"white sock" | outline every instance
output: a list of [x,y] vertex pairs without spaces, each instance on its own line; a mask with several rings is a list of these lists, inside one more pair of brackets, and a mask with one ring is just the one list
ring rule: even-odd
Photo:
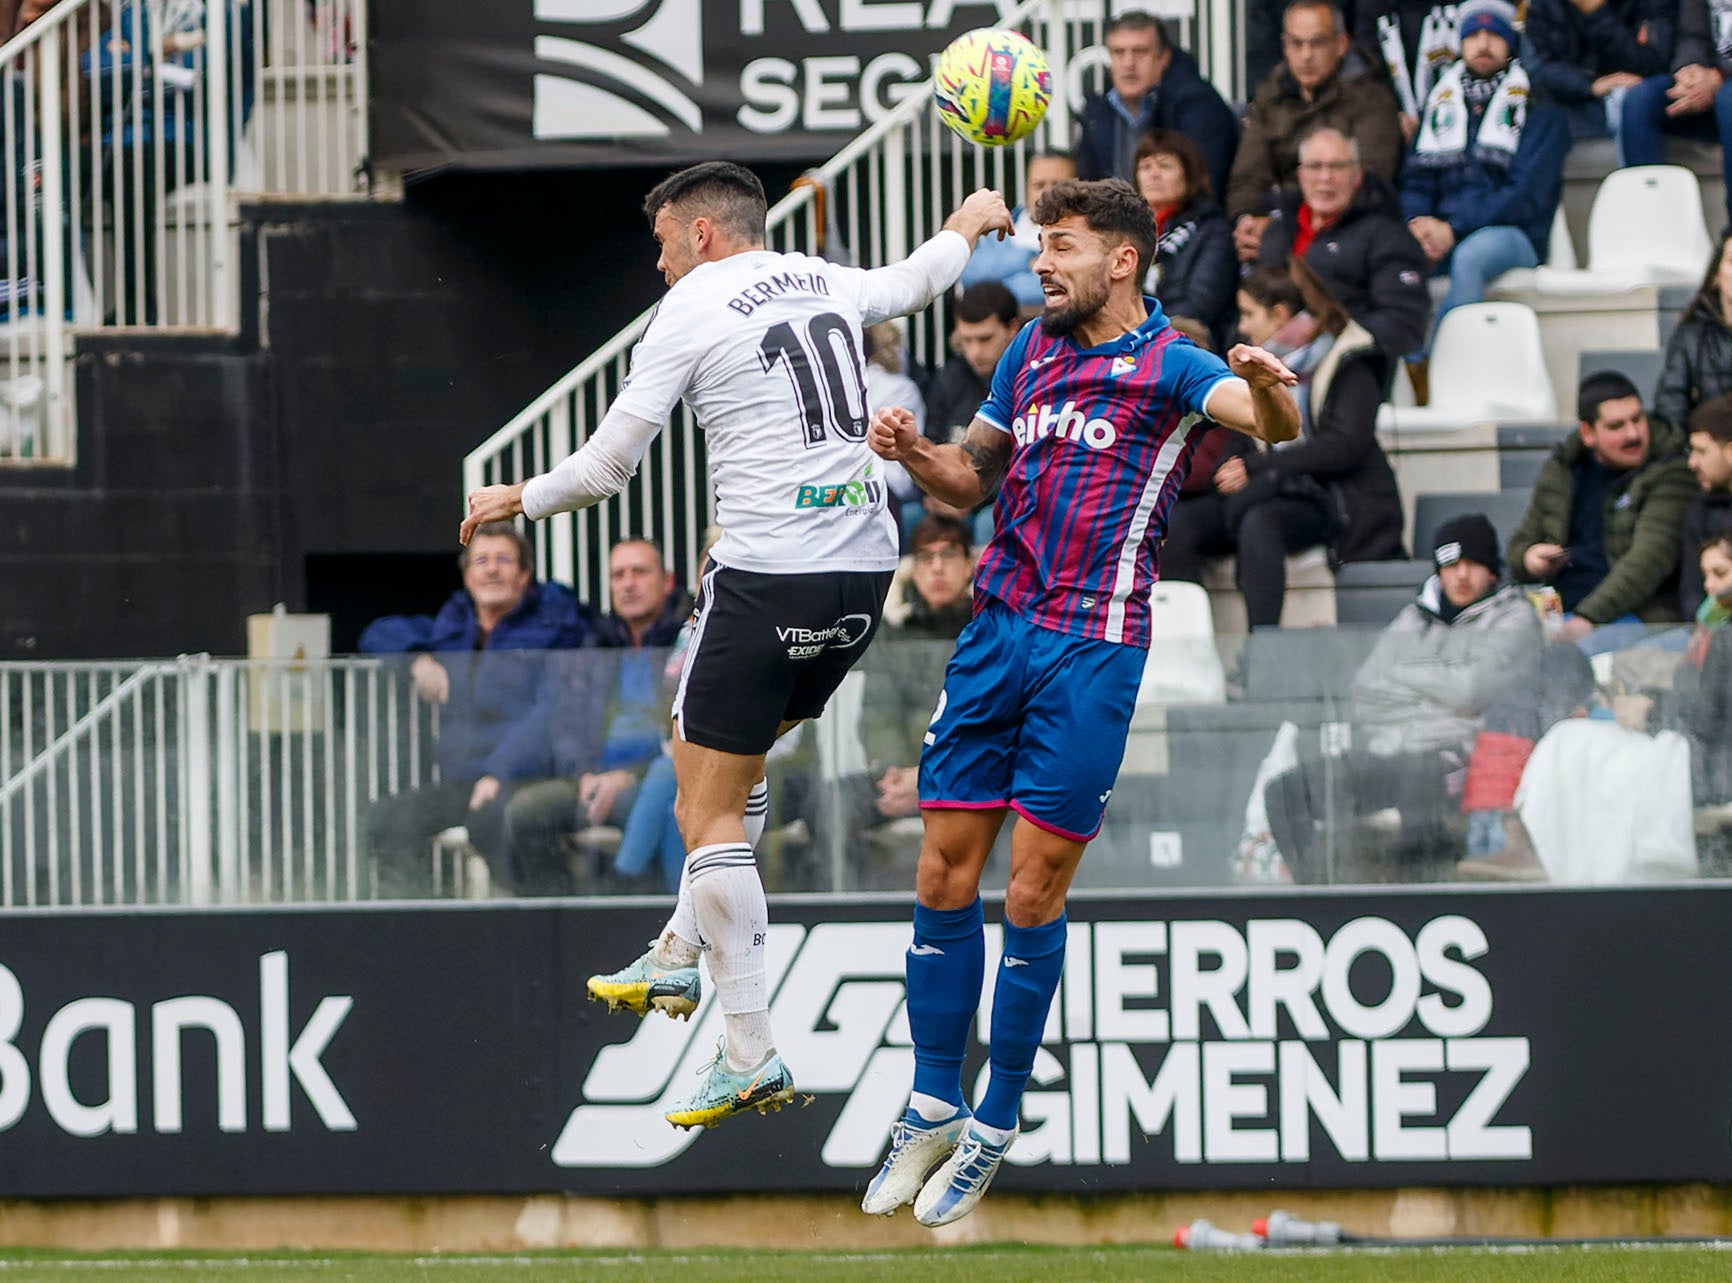
[[703,946],[703,939],[692,903],[689,871],[682,870],[676,907],[672,916],[655,944],[655,959],[659,966],[669,967],[696,965]]
[[996,1146],[1004,1146],[1015,1133],[1013,1129],[1009,1130],[997,1128],[986,1125],[975,1119],[969,1124],[972,1130],[991,1143]]
[[749,794],[744,815],[744,823],[747,843],[755,850],[762,837],[767,821],[768,800],[766,779],[760,779],[752,788]]
[[910,1097],[909,1106],[924,1122],[933,1123],[946,1121],[954,1117],[959,1111],[959,1107],[948,1102],[924,1093],[913,1092]]
[[773,1047],[768,1021],[765,958],[768,912],[762,884],[749,847],[742,843],[723,843],[700,848],[690,854],[687,864],[696,919],[708,949],[710,973],[725,1020],[729,1066],[741,1070],[760,1063]]

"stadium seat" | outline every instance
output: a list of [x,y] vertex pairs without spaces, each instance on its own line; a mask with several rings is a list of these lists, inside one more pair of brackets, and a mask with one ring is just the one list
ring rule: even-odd
[[1381,627],[1391,622],[1402,609],[1414,600],[1417,590],[1433,572],[1432,561],[1425,559],[1347,563],[1336,570],[1336,607],[1338,624],[1342,626],[1368,626]]
[[1456,516],[1479,512],[1489,519],[1497,533],[1501,545],[1505,545],[1520,523],[1531,500],[1531,491],[1507,490],[1487,493],[1455,492],[1422,494],[1416,503],[1414,548],[1429,553],[1433,545],[1436,531],[1443,523]]
[[1584,350],[1578,357],[1579,379],[1583,380],[1596,373],[1609,371],[1623,374],[1637,386],[1645,403],[1649,402],[1658,384],[1665,354],[1659,349],[1643,350],[1624,349],[1620,350]]
[[[1555,211],[1548,244],[1548,256],[1543,267],[1560,272],[1572,272],[1578,269],[1579,261],[1562,202]],[[1536,269],[1516,268],[1497,276],[1494,283],[1499,288],[1534,288]]]
[[1520,303],[1467,304],[1448,313],[1440,324],[1430,359],[1430,404],[1422,407],[1382,406],[1378,426],[1398,431],[1451,429],[1494,420],[1550,420],[1557,414],[1551,382],[1547,375],[1538,322],[1533,310]]
[[1599,185],[1589,217],[1587,267],[1574,270],[1546,266],[1533,270],[1532,287],[1545,293],[1612,293],[1648,285],[1698,281],[1713,247],[1701,209],[1699,181],[1692,171],[1680,165],[1632,166],[1612,171]]
[[1501,490],[1530,492],[1544,465],[1562,440],[1577,433],[1576,425],[1572,423],[1500,425],[1497,430],[1497,484]]

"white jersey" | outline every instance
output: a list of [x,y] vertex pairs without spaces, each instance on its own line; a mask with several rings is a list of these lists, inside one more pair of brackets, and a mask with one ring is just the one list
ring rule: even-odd
[[943,232],[901,264],[869,271],[841,266],[807,255],[755,250],[699,265],[670,288],[634,351],[630,375],[610,410],[662,425],[681,399],[689,406],[705,435],[723,537],[712,555],[723,566],[763,573],[888,570],[898,559],[897,529],[886,500],[885,465],[864,443],[871,412],[866,394],[863,327],[923,307],[958,278],[971,252],[965,237]]

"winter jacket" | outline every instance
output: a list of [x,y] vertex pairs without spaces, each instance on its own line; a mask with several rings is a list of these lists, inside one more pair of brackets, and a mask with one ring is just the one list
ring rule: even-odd
[[1276,190],[1296,179],[1298,141],[1312,126],[1328,122],[1359,142],[1361,162],[1367,172],[1394,181],[1404,148],[1397,104],[1380,61],[1353,48],[1332,80],[1321,86],[1314,97],[1308,101],[1283,63],[1259,87],[1249,107],[1245,130],[1233,165],[1225,202],[1230,223],[1245,214],[1266,215],[1274,208]]
[[1218,349],[1236,324],[1236,296],[1239,274],[1231,227],[1214,201],[1200,197],[1162,228],[1154,264],[1146,289],[1158,297],[1167,316],[1186,316],[1203,322]]
[[1732,48],[1722,52],[1718,36],[1715,10],[1732,8],[1725,0],[1681,0],[1677,8],[1677,34],[1672,49],[1671,67],[1673,71],[1688,65],[1698,65],[1717,69],[1732,79]]
[[[1354,321],[1369,331],[1387,355],[1398,358],[1418,349],[1426,333],[1431,303],[1424,279],[1432,268],[1400,213],[1399,203],[1391,186],[1368,173],[1350,206],[1336,222],[1316,233],[1304,257]],[[1259,262],[1281,267],[1291,258],[1300,200],[1296,188],[1286,191],[1262,240]]]
[[[1650,622],[1678,621],[1677,588],[1682,518],[1698,486],[1683,459],[1685,440],[1682,430],[1656,414],[1650,416],[1651,444],[1648,462],[1619,476],[1611,487],[1604,514],[1605,555],[1611,568],[1603,582],[1577,605],[1577,614],[1595,624],[1604,624],[1633,613]],[[1578,432],[1563,440],[1541,469],[1529,507],[1508,546],[1508,563],[1517,582],[1536,582],[1525,567],[1524,554],[1535,543],[1551,543],[1568,548],[1575,466],[1592,456]]]
[[1699,552],[1703,544],[1712,537],[1732,530],[1732,493],[1717,491],[1696,494],[1685,513],[1681,527],[1679,606],[1681,616],[1685,621],[1693,620],[1706,594],[1701,572]]
[[1441,616],[1442,587],[1435,574],[1422,587],[1415,602],[1407,606],[1382,632],[1372,652],[1355,675],[1352,690],[1352,717],[1370,752],[1381,757],[1451,748],[1466,754],[1480,728],[1484,713],[1519,671],[1537,656],[1544,641],[1538,617],[1522,591],[1508,584],[1498,588],[1448,621]]
[[1200,148],[1215,193],[1225,191],[1240,135],[1238,118],[1215,88],[1201,74],[1193,55],[1176,47],[1160,83],[1144,99],[1135,125],[1127,120],[1117,104],[1115,91],[1091,97],[1079,112],[1073,153],[1080,179],[1090,180],[1118,176],[1134,182],[1134,172],[1122,171],[1118,158],[1127,152],[1134,156],[1136,142],[1151,129],[1171,129],[1189,136]]
[[[1573,137],[1598,137],[1607,133],[1603,99],[1593,96],[1592,83],[1603,75],[1625,71],[1646,77],[1667,73],[1677,15],[1677,0],[1607,0],[1595,13],[1584,13],[1570,0],[1528,0],[1525,23],[1526,43],[1520,58],[1535,87],[1568,114]],[[1644,26],[1648,29],[1645,43],[1639,37]]]
[[1685,313],[1667,345],[1660,381],[1654,399],[1653,411],[1674,423],[1687,423],[1689,415],[1700,403],[1732,390],[1732,332],[1721,318],[1716,300],[1699,296]]
[[1376,421],[1389,361],[1364,329],[1350,322],[1310,379],[1311,421],[1306,435],[1295,443],[1247,457],[1246,468],[1253,477],[1269,471],[1283,478],[1309,478],[1322,485],[1331,497],[1341,526],[1333,541],[1333,555],[1340,562],[1392,559],[1403,555],[1403,518],[1397,481],[1376,437]]
[[478,628],[473,602],[466,590],[456,591],[432,621],[392,617],[373,622],[362,635],[361,648],[366,653],[433,653],[449,674],[449,699],[440,709],[440,731],[436,754],[443,779],[452,780],[546,778],[552,770],[549,748],[549,694],[553,683],[548,652],[572,651],[593,645],[593,630],[587,613],[570,589],[556,583],[532,584],[519,605],[495,625],[484,647],[477,649]]
[[1562,193],[1562,168],[1571,143],[1568,123],[1560,108],[1536,98],[1529,100],[1516,154],[1508,166],[1489,163],[1473,154],[1484,113],[1469,115],[1467,149],[1456,164],[1441,166],[1422,165],[1410,154],[1399,187],[1404,218],[1430,216],[1448,223],[1458,243],[1485,227],[1514,226],[1525,234],[1540,261],[1545,261],[1551,227]]
[[964,358],[954,356],[936,375],[927,391],[925,433],[930,439],[942,445],[955,439],[957,428],[966,431],[990,390],[990,375],[983,377],[977,374]]
[[635,647],[648,648],[670,648],[679,637],[681,627],[692,614],[693,602],[689,593],[682,589],[676,589],[667,599],[641,641],[634,641],[629,626],[611,611],[595,622],[596,645],[607,648]]

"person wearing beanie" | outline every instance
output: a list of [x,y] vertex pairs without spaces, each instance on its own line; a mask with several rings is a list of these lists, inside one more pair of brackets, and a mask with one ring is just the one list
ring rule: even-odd
[[1667,163],[1666,142],[1669,136],[1721,143],[1728,204],[1732,207],[1732,130],[1723,130],[1720,124],[1732,111],[1732,47],[1722,34],[1732,10],[1726,0],[1681,0],[1676,6],[1676,33],[1650,30],[1650,43],[1663,52],[1670,50],[1670,73],[1651,74],[1624,94],[1619,135],[1620,163],[1629,166]]
[[1400,185],[1403,212],[1435,275],[1448,275],[1449,289],[1438,310],[1438,321],[1456,306],[1483,301],[1490,280],[1513,268],[1535,266],[1546,258],[1552,222],[1561,197],[1563,164],[1570,145],[1569,123],[1559,108],[1532,95],[1529,75],[1517,58],[1516,9],[1506,0],[1468,0],[1457,9],[1461,58],[1440,75],[1425,103]]
[[[1485,711],[1540,652],[1544,640],[1537,613],[1520,590],[1503,582],[1498,534],[1484,515],[1454,517],[1439,528],[1431,554],[1436,571],[1385,630],[1356,674],[1351,697],[1352,728],[1346,756],[1325,761],[1320,752],[1301,751],[1298,769],[1272,779],[1264,794],[1272,834],[1292,875],[1302,883],[1325,879],[1323,816],[1360,817],[1393,807],[1401,815],[1393,868],[1382,870],[1399,880],[1424,879],[1454,865],[1462,851],[1445,821],[1459,810],[1460,781]],[[1367,859],[1357,859],[1352,870],[1334,869],[1335,878],[1375,875]]]

